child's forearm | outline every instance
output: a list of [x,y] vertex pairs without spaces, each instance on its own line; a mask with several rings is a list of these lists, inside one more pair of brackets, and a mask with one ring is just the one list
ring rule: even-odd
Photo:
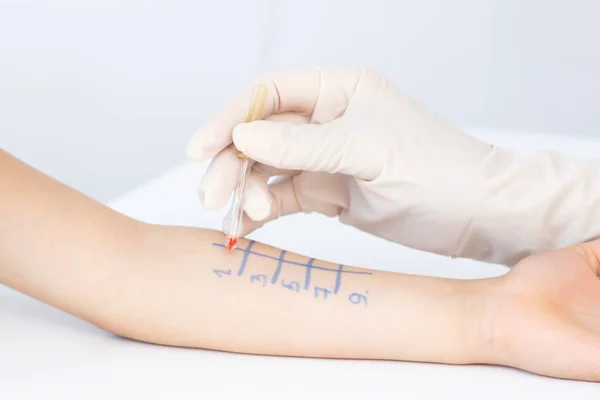
[[487,361],[487,349],[482,345],[478,325],[481,294],[493,281],[460,281],[364,270],[313,260],[256,243],[242,241],[239,250],[229,252],[219,245],[223,239],[220,233],[196,229],[144,225],[115,213],[3,154],[2,167],[10,166],[12,175],[1,177],[0,282],[78,316],[117,334],[154,343],[266,354],[305,356],[392,359],[462,363]]
[[145,225],[140,230],[141,241],[136,245],[139,255],[122,259],[91,258],[76,263],[44,261],[40,272],[28,267],[29,276],[22,275],[13,287],[87,320],[113,333],[138,340],[161,344],[263,354],[324,357],[389,359],[457,363],[484,362],[486,355],[477,327],[483,286],[491,283],[484,281],[460,281],[365,270],[328,263],[281,251],[262,244],[242,241],[238,250],[231,252],[222,248],[223,234],[199,229]]
[[154,227],[149,229],[143,246],[146,250],[137,262],[118,278],[114,286],[121,294],[108,313],[114,317],[109,329],[141,340],[181,346],[200,347],[254,353],[323,357],[376,358],[463,363],[477,361],[482,354],[475,324],[479,306],[477,293],[486,281],[458,281],[365,270],[314,260],[257,243],[242,241],[238,250],[230,252],[220,247],[224,237],[219,233],[186,228]]
[[140,224],[105,207],[39,172],[0,150],[0,282],[70,312],[85,316],[103,305],[93,303],[103,286],[109,287],[114,277],[114,271],[130,264],[136,252],[136,243]]

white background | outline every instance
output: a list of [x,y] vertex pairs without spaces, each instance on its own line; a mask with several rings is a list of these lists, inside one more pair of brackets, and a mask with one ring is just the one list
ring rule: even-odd
[[597,97],[600,92],[600,24],[600,2],[592,0],[453,0],[286,1],[110,0],[99,1],[55,0],[0,0],[0,145],[40,169],[98,199],[106,201],[175,164],[184,162],[185,141],[226,98],[260,72],[290,66],[343,64],[366,65],[382,68],[403,90],[462,127],[510,128],[583,135],[600,134],[600,115]]

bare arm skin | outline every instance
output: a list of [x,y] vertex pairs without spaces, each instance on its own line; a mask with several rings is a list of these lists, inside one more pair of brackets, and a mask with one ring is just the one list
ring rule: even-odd
[[[220,248],[223,238],[221,233],[200,229],[147,225],[118,214],[28,167],[8,155],[2,154],[2,170],[12,172],[2,176],[1,280],[8,286],[87,320],[116,334],[154,343],[265,354],[284,354],[297,356],[375,358],[454,362],[469,362],[477,342],[465,330],[465,314],[469,305],[467,294],[476,290],[472,282],[430,278],[364,270],[315,260],[294,254],[285,253],[279,269],[281,251],[259,243],[251,243],[252,253],[241,251],[251,244],[243,240],[236,252]],[[413,346],[417,342],[428,343],[422,346]]]
[[[503,278],[462,281],[375,271],[334,264],[282,251],[263,244],[241,241],[239,250],[230,252],[222,248],[223,234],[202,229],[149,225],[130,219],[107,208],[31,168],[2,151],[0,163],[0,282],[24,293],[73,314],[118,335],[158,344],[205,348],[249,353],[317,357],[386,359],[454,363],[500,363],[549,375],[597,380],[600,363],[600,315],[595,311],[600,303],[596,259],[577,256],[583,266],[577,300],[564,293],[540,293],[565,277],[548,277],[539,290],[520,290],[539,283],[541,274],[526,273],[535,268],[546,268],[561,257],[548,253],[540,262],[533,258]],[[557,325],[565,332],[561,346],[553,345],[554,354],[543,360],[544,348],[534,352],[548,332]],[[530,306],[549,298],[557,308]],[[576,324],[583,332],[569,326],[581,314],[585,324]],[[556,357],[557,348],[564,349],[565,358]],[[532,337],[532,345],[518,347]],[[568,276],[574,277],[572,264]]]

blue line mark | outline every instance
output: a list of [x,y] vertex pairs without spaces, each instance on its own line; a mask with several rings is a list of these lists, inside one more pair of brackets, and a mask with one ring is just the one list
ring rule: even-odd
[[284,259],[286,252],[285,250],[282,250],[279,257],[277,267],[272,277],[271,281],[272,285],[276,283],[281,271],[283,263],[285,260]]
[[345,265],[339,264],[338,269],[336,275],[336,280],[334,289],[333,293],[336,294],[337,294],[340,288],[341,282],[342,273],[347,272],[342,270],[344,266]]
[[237,275],[239,276],[243,275],[250,252],[251,254],[251,249],[255,243],[255,241],[250,241],[245,249],[241,249],[244,253]]
[[312,267],[313,269],[313,264],[315,260],[314,258],[310,258],[307,264],[306,265],[306,271],[304,289],[307,290],[308,290],[310,286],[311,273]]
[[[287,260],[283,260],[279,257],[272,256],[258,252],[250,251],[248,248],[244,249],[236,248],[235,250],[244,252],[246,256],[246,254],[251,254],[278,261],[282,261],[284,263],[304,267],[308,264]],[[352,271],[344,270],[341,272],[345,274],[368,275],[372,275],[372,272],[356,271]],[[325,271],[337,272],[339,269],[334,269],[313,265],[312,269],[322,270]],[[221,243],[213,243],[214,246],[219,247],[225,248],[225,245]],[[251,242],[252,244],[255,242]]]
[[222,275],[231,275],[231,269],[229,270],[225,270],[213,269],[213,272],[220,278],[224,276]]

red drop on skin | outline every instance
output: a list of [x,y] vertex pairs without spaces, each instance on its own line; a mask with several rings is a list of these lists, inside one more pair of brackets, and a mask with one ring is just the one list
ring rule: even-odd
[[238,239],[234,237],[230,237],[227,239],[226,248],[229,250],[233,250],[235,247],[237,243]]

